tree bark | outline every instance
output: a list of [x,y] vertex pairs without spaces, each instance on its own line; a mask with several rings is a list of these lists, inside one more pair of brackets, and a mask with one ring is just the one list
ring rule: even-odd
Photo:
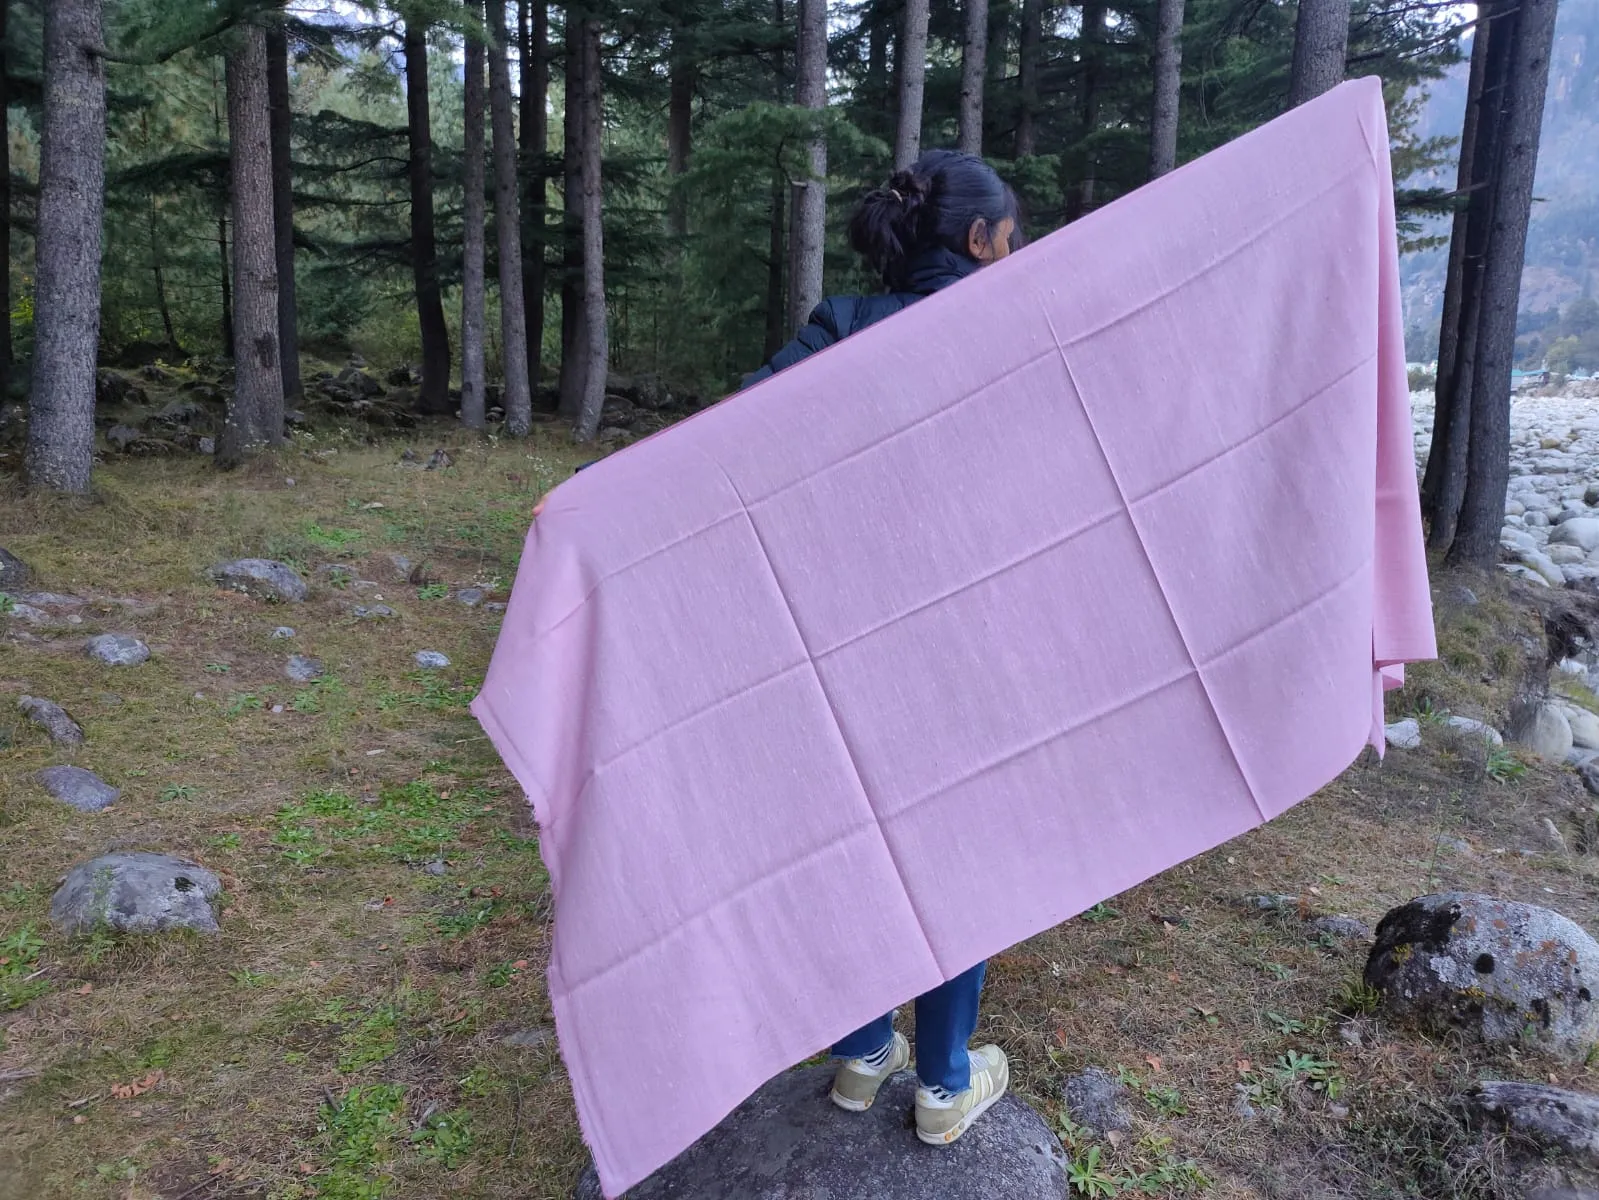
[[274,216],[276,273],[278,284],[278,334],[284,393],[286,397],[300,397],[303,393],[298,352],[295,257],[293,220],[292,117],[290,102],[287,37],[282,24],[275,23],[266,31],[267,79],[270,121],[272,192]]
[[417,405],[423,413],[442,415],[450,412],[449,381],[451,354],[438,273],[434,205],[433,154],[427,57],[427,26],[418,19],[408,19],[404,27],[403,44],[405,59],[409,150],[408,169],[411,205],[411,255],[422,350],[422,376]]
[[[1486,263],[1496,198],[1494,186],[1501,165],[1500,146],[1509,96],[1509,75],[1517,9],[1516,0],[1493,0],[1478,11],[1487,15],[1478,28],[1487,39],[1482,86],[1471,148],[1471,185],[1464,228],[1458,323],[1448,397],[1441,421],[1442,451],[1430,516],[1429,542],[1434,549],[1445,550],[1453,543],[1467,486],[1472,408],[1478,388],[1478,357]],[[1435,438],[1440,437],[1440,417],[1435,413]]]
[[[178,341],[168,299],[161,238],[159,234],[155,199],[152,195],[147,202],[147,229],[150,248],[153,279],[159,316],[162,322],[164,341],[167,351],[176,358],[184,356]],[[4,0],[0,0],[1,8]]]
[[94,434],[95,377],[100,315],[100,263],[106,111],[104,60],[91,50],[103,44],[101,0],[50,0],[44,11],[44,83],[40,185],[36,239],[35,339],[25,471],[31,487],[81,494],[89,490]]
[[1086,0],[1082,3],[1080,118],[1079,138],[1083,148],[1083,176],[1076,191],[1068,193],[1067,220],[1074,220],[1093,209],[1097,184],[1097,153],[1090,143],[1097,131],[1100,107],[1101,53],[1106,7],[1102,0]]
[[964,0],[964,16],[965,22],[962,61],[962,80],[960,102],[958,145],[961,152],[982,155],[984,95],[987,75],[988,0]]
[[[894,29],[898,21],[900,0],[879,0],[866,11],[862,19],[870,21],[867,37],[867,63],[861,91],[863,105],[862,126],[865,131],[886,139],[891,135],[892,115],[897,99],[898,72],[890,73],[890,47],[894,39]],[[784,24],[780,8],[776,24],[780,27]]]
[[545,310],[545,259],[547,192],[546,158],[548,134],[547,102],[549,78],[548,47],[548,5],[542,0],[520,0],[519,19],[525,31],[522,46],[519,101],[522,166],[523,287],[529,393],[536,400],[542,385],[542,353]]
[[0,0],[0,402],[8,398],[14,353],[10,325],[11,300],[10,281],[11,255],[10,251],[11,209],[9,126],[9,66],[7,52],[7,14],[10,0]]
[[575,431],[577,441],[588,442],[597,433],[604,406],[608,367],[608,335],[604,280],[602,167],[604,122],[600,50],[601,32],[598,20],[587,15],[580,28],[582,69],[581,105],[581,177],[582,191],[584,331],[586,335],[583,404]]
[[228,53],[226,65],[233,235],[235,382],[216,456],[219,466],[236,465],[250,449],[283,441],[284,392],[278,338],[276,243],[273,208],[271,143],[265,29],[246,23],[235,32],[239,43]]
[[581,220],[581,106],[583,57],[580,38],[575,35],[582,22],[580,5],[574,0],[568,0],[565,12],[563,158],[562,268],[561,291],[562,319],[562,351],[559,382],[558,413],[575,424],[581,416],[584,393],[586,331],[584,327],[582,289],[583,250]]
[[1022,9],[1018,56],[1018,85],[1020,99],[1015,139],[1015,157],[1019,159],[1029,157],[1036,153],[1036,134],[1035,123],[1039,104],[1038,85],[1038,73],[1042,36],[1042,0],[1022,0]]
[[1014,0],[987,0],[988,12],[987,47],[985,76],[987,97],[993,98],[996,102],[984,105],[985,145],[992,146],[1001,130],[1002,105],[997,102],[1004,92],[1007,79],[1011,36],[1011,16]]
[[[218,214],[217,239],[220,271],[221,339],[224,358],[235,358],[232,277],[230,264],[231,244],[229,236],[227,212],[228,200],[224,197]],[[231,194],[231,169],[228,187]]]
[[[896,60],[900,70],[894,164],[896,169],[907,169],[920,154],[929,16],[929,0],[905,0],[903,19],[896,51]],[[825,43],[822,53],[825,62]],[[825,38],[825,17],[823,28]]]
[[1181,68],[1181,34],[1185,7],[1184,0],[1158,0],[1157,30],[1153,69],[1154,77],[1154,93],[1151,126],[1150,178],[1154,179],[1174,169],[1176,164]]
[[[794,186],[791,240],[792,267],[789,288],[789,322],[791,330],[801,327],[822,297],[825,231],[827,148],[825,137],[818,136],[809,143],[808,178]],[[826,34],[826,0],[797,0],[796,104],[820,115],[825,108]]]
[[1557,13],[1557,0],[1519,0],[1509,74],[1510,88],[1499,143],[1499,166],[1494,183],[1493,219],[1485,268],[1476,383],[1473,388],[1467,485],[1457,533],[1448,558],[1452,564],[1491,569],[1497,556],[1509,476],[1510,394],[1521,281]]
[[1350,17],[1351,0],[1299,0],[1292,61],[1289,105],[1294,107],[1320,95],[1341,83],[1344,78]]
[[775,177],[771,191],[770,209],[765,333],[763,359],[770,359],[785,343],[789,336],[785,302],[786,220],[786,189],[781,177]]
[[[469,29],[464,47],[464,106],[462,358],[461,421],[466,428],[481,430],[486,424],[484,341],[485,309],[485,195],[486,183],[484,126],[485,108],[485,54],[483,41]],[[482,0],[465,0],[469,19],[482,20]]]
[[495,215],[499,272],[505,427],[510,436],[525,437],[531,430],[531,394],[529,386],[517,177],[517,150],[512,115],[508,60],[506,50],[506,0],[487,0],[487,19],[490,103],[495,187]]
[[672,29],[669,62],[669,98],[667,132],[667,161],[670,192],[667,212],[669,234],[680,241],[687,236],[687,198],[679,182],[687,170],[692,151],[692,126],[693,104],[697,81],[697,71],[687,24],[680,11]]
[[[1441,320],[1435,388],[1434,430],[1421,490],[1421,506],[1430,523],[1436,524],[1436,504],[1444,476],[1449,467],[1448,434],[1454,411],[1454,382],[1457,372],[1468,213],[1474,178],[1474,152],[1483,94],[1491,27],[1491,3],[1479,9],[1479,23],[1474,34],[1467,95],[1457,168],[1457,200],[1452,225]],[[1465,445],[1464,436],[1459,437],[1461,448]],[[1456,494],[1463,494],[1463,484]]]

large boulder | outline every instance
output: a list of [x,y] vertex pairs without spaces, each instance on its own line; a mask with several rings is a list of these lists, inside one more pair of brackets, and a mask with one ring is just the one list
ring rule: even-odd
[[1567,1090],[1544,1084],[1503,1081],[1487,1081],[1478,1085],[1466,1098],[1467,1111],[1481,1124],[1518,1133],[1545,1148],[1563,1151],[1591,1166],[1599,1164],[1599,1096]]
[[1556,762],[1564,762],[1574,745],[1573,729],[1564,710],[1553,702],[1546,702],[1535,709],[1522,727],[1516,730],[1516,740],[1541,757]]
[[[1043,1117],[1013,1095],[1006,1094],[954,1145],[936,1148],[920,1143],[909,1124],[917,1081],[908,1071],[888,1080],[871,1109],[860,1114],[840,1111],[827,1099],[834,1068],[825,1065],[786,1073],[769,1082],[705,1137],[656,1174],[626,1193],[626,1200],[976,1200],[1062,1200],[1069,1193],[1064,1151]],[[598,1180],[591,1167],[577,1185],[575,1200],[601,1200]]]
[[281,603],[296,603],[304,601],[310,593],[307,585],[297,572],[287,564],[278,561],[255,558],[245,558],[212,567],[209,574],[219,586],[241,592],[259,600]]
[[1560,524],[1551,534],[1549,539],[1552,544],[1574,545],[1588,553],[1599,550],[1599,517],[1579,517]]
[[1379,924],[1364,975],[1366,984],[1382,994],[1387,1009],[1433,1029],[1457,1028],[1491,1042],[1516,1042],[1526,1036],[1567,1057],[1582,1060],[1599,1040],[1599,1006],[1594,1003],[1593,989],[1599,988],[1599,944],[1566,916],[1538,907],[1471,893],[1447,893],[1424,896],[1389,912]]
[[0,547],[0,591],[11,591],[19,589],[26,584],[30,576],[30,570],[25,563],[3,547]]
[[138,934],[186,928],[210,934],[220,931],[212,904],[223,888],[215,874],[193,862],[164,854],[141,852],[116,852],[82,863],[69,872],[51,901],[50,920],[65,933],[90,932],[101,927]]

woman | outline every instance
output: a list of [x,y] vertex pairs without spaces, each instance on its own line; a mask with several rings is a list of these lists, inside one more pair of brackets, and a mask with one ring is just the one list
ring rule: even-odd
[[[885,295],[824,299],[795,338],[745,382],[753,384],[1008,255],[1020,243],[1017,198],[992,169],[975,156],[940,149],[928,152],[863,199],[849,226],[850,243],[884,279]],[[980,964],[915,1000],[916,1062],[920,1085],[915,1100],[916,1133],[923,1142],[944,1146],[958,1139],[1006,1090],[1009,1064],[997,1045],[967,1050],[975,1029],[985,965]],[[841,1040],[832,1050],[840,1061],[831,1092],[832,1102],[848,1111],[866,1111],[884,1082],[911,1062],[908,1040],[894,1029],[892,1012]]]
[[[796,338],[744,382],[751,385],[1008,255],[1020,242],[1017,198],[992,169],[976,156],[942,150],[928,152],[863,199],[849,226],[850,243],[882,277],[886,292],[875,296],[830,298],[819,304]],[[985,965],[981,963],[916,1000],[917,1070],[921,1085],[915,1099],[916,1130],[922,1142],[943,1146],[957,1140],[1006,1090],[1009,1064],[997,1045],[967,1050],[976,1025]],[[885,1080],[909,1066],[912,1052],[906,1038],[894,1030],[892,1012],[843,1039],[832,1050],[840,1061],[830,1096],[835,1104],[851,1112],[868,1110]]]

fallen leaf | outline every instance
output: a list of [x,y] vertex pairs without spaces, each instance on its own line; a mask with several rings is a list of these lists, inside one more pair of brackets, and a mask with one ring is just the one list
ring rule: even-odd
[[389,945],[387,943],[383,943],[378,945],[377,949],[380,951],[386,951],[389,949]]
[[451,798],[452,793],[447,790],[439,792],[439,798],[442,800],[447,800]]
[[116,1084],[112,1085],[110,1092],[113,1099],[130,1099],[147,1093],[159,1084],[164,1078],[164,1071],[158,1069],[151,1072],[144,1078],[124,1085]]
[[1560,1081],[1555,1073],[1551,1072],[1548,1077],[1549,1081],[1552,1085],[1558,1085]]
[[315,1170],[314,1164],[308,1163],[299,1163],[298,1168],[302,1174],[309,1175],[313,1174]]
[[1172,971],[1167,974],[1168,980],[1174,983],[1182,982],[1180,972]]
[[88,1118],[81,1114],[73,1116],[73,1125],[82,1125],[87,1122]]
[[1118,976],[1125,973],[1124,968],[1113,964],[1108,964],[1103,968],[1107,974]]
[[6,966],[10,965],[11,961],[10,957],[0,957],[0,967]]
[[81,995],[87,995],[92,993],[94,989],[92,983],[85,982],[81,987],[74,989],[75,993]]
[[1163,1069],[1162,1059],[1158,1056],[1154,1055],[1148,1055],[1143,1059],[1150,1067],[1153,1072],[1158,1073]]
[[468,1015],[468,1011],[465,1009],[461,1009],[454,1013],[450,1019],[452,1023],[464,1020]]
[[307,966],[314,968],[318,968],[322,966],[321,960],[310,960]]
[[135,1118],[142,1118],[144,1114],[142,1109],[134,1109],[129,1111],[129,1116]]
[[232,1163],[231,1159],[227,1158],[223,1158],[209,1169],[209,1174],[214,1176],[222,1174],[231,1167]]
[[1119,1148],[1122,1143],[1125,1139],[1125,1134],[1120,1131],[1112,1130],[1105,1135],[1107,1140],[1113,1148]]
[[1310,893],[1319,896],[1322,894],[1320,887],[1315,886],[1311,886],[1307,889]]
[[528,960],[524,959],[515,960],[512,965],[514,970],[523,970],[528,968],[529,964]]

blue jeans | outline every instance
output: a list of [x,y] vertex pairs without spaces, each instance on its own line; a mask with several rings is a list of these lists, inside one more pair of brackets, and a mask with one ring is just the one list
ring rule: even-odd
[[[915,1056],[918,1075],[924,1087],[939,1086],[956,1093],[970,1086],[969,1042],[975,1030],[986,963],[981,963],[915,1000]],[[893,1013],[889,1013],[842,1039],[831,1052],[841,1058],[869,1057],[889,1043],[893,1033]]]

